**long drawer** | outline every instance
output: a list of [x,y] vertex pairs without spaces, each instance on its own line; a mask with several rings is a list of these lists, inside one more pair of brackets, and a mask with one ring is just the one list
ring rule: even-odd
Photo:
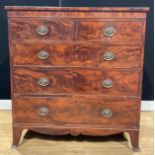
[[141,63],[140,65],[141,50],[140,46],[125,46],[115,45],[117,46],[111,45],[104,45],[97,43],[96,43],[92,45],[91,43],[85,44],[51,44],[53,45],[49,44],[37,43],[39,44],[27,43],[29,44],[23,43],[24,44],[15,43],[12,47],[12,52],[14,53],[13,62],[14,65],[31,65],[52,66],[84,66],[82,67],[91,66],[96,66],[106,68],[131,68],[136,67],[134,68],[140,67]]
[[137,122],[138,108],[138,99],[109,98],[105,98],[100,96],[78,96],[76,97],[66,97],[44,98],[26,98],[28,97],[20,98],[14,98],[14,113],[15,123],[28,123],[39,124],[62,125],[91,125],[91,126],[95,125],[106,126],[110,127],[113,126],[135,126]]
[[36,95],[43,94],[41,95],[61,94],[94,94],[98,95],[117,96],[138,96],[139,94],[139,83],[140,73],[139,71],[129,70],[120,71],[110,70],[106,70],[88,69],[82,68],[84,69],[76,68],[65,68],[35,69],[25,68],[21,69],[17,67],[14,71],[14,93],[17,94],[27,94]]

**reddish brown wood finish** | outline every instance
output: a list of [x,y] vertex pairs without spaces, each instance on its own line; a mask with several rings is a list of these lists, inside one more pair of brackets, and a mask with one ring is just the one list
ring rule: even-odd
[[[146,17],[146,12],[150,9],[147,7],[124,7],[116,7],[95,7],[89,8],[91,7],[37,7],[15,6],[7,6],[4,8],[9,11],[8,14],[9,17],[48,17],[50,16],[58,18],[108,18],[117,18],[121,19],[126,18],[142,19]],[[65,14],[64,12],[65,10]]]
[[34,18],[41,17],[39,18],[51,17],[59,19],[65,19],[63,18],[74,19],[72,18],[81,19],[86,19],[84,18],[93,19],[95,18],[100,19],[109,19],[107,20],[116,19],[135,19],[142,19],[146,18],[146,13],[142,11],[143,12],[131,12],[133,13],[127,12],[122,12],[124,11],[116,12],[101,12],[103,13],[95,12],[80,12],[72,11],[67,12],[67,10],[64,14],[64,12],[50,11],[41,11],[37,10],[39,11],[9,11],[8,13],[8,17],[16,18],[17,17],[25,18],[26,17],[36,17]]
[[[142,31],[143,26],[143,22],[135,21],[134,22],[130,21],[122,22],[124,21],[119,22],[113,21],[102,21],[104,22],[97,20],[98,21],[93,20],[91,21],[83,20],[85,21],[81,21],[77,22],[77,40],[102,40],[106,43],[107,42],[113,43],[118,42],[116,43],[125,42],[133,42],[133,43],[141,41]],[[116,32],[115,33],[112,37],[109,37],[105,36],[104,31],[109,26],[114,28]],[[97,32],[96,30],[97,28]]]
[[[15,56],[13,60],[13,64],[16,65],[32,65],[37,66],[35,65],[48,66],[79,66],[83,67],[88,66],[96,66],[106,68],[135,68],[140,67],[140,61],[139,57],[141,56],[141,50],[139,46],[121,46],[117,45],[113,46],[104,45],[97,43],[93,44],[93,48],[91,44],[59,44],[53,44],[55,45],[41,43],[36,45],[31,43],[23,44],[15,43],[13,46],[14,50],[14,54]],[[112,52],[115,56],[114,60],[109,61],[105,60],[104,61],[103,55],[108,51]],[[42,50],[47,51],[49,55],[48,59],[43,60],[39,59],[37,55]]]
[[[20,18],[16,19],[13,19],[11,22],[11,26],[12,40],[20,42],[18,41],[23,40],[32,40],[30,41],[37,40],[43,40],[45,41],[49,39],[50,40],[72,40],[74,37],[74,22],[70,20],[60,20],[44,19],[33,19],[35,18],[25,19]],[[47,27],[48,31],[47,35],[43,36],[38,35],[36,31],[41,26]]]
[[[18,99],[18,98],[14,100],[15,106],[15,122],[18,123],[26,123],[53,125],[77,126],[79,125],[84,126],[91,126],[112,127],[135,127],[137,123],[137,119],[136,114],[137,116],[138,100],[136,99],[131,99],[109,98],[105,98],[101,96],[78,96],[74,97],[67,97],[45,98],[22,98]],[[113,113],[111,117],[107,118],[102,115],[102,111],[107,108],[112,110],[112,114]],[[39,111],[41,107],[47,107],[49,111],[47,116],[41,116],[39,115]]]
[[[133,46],[135,45],[129,46],[122,46],[118,45],[114,46],[110,45],[108,46],[103,46],[102,52],[100,53],[99,58],[99,63],[98,67],[109,68],[138,68],[142,65],[140,64],[141,62],[140,60],[142,49],[140,49],[140,46]],[[104,53],[108,51],[108,52],[112,52],[114,55],[114,59],[110,61],[104,60],[103,57]]]
[[23,129],[19,127],[20,128],[14,127],[13,128],[13,139],[12,148],[16,148],[19,144],[22,134],[22,131]]
[[140,151],[139,144],[139,131],[128,131],[128,133],[130,137],[130,139],[132,146],[133,151],[138,152]]
[[[129,133],[134,152],[139,150],[138,142],[141,92],[142,88],[142,72],[144,53],[144,44],[145,32],[146,14],[149,8],[82,8],[28,7],[5,7],[8,11],[9,23],[10,65],[11,71],[11,89],[13,105],[13,147],[18,146],[23,128],[46,134],[59,135],[70,134],[76,136],[82,134],[96,136],[101,136],[125,132]],[[38,85],[38,80],[43,77],[49,78],[50,83],[48,86],[42,87]],[[39,26],[44,26],[48,28],[48,33],[44,36],[38,35],[36,31]],[[110,37],[105,36],[104,31],[109,26],[115,28],[115,34]],[[40,50],[46,50],[49,55],[47,59],[41,60],[37,55]],[[109,88],[104,88],[101,81],[108,79],[113,80],[113,87]],[[103,59],[104,52],[112,52],[115,57],[110,61]],[[110,118],[105,118],[102,113],[104,109],[111,109],[113,114]],[[47,108],[43,109],[48,111],[48,116],[43,116],[38,115],[38,111],[42,106]]]
[[[139,76],[140,76],[139,72],[131,71],[112,71],[92,69],[60,69],[54,68],[49,70],[45,69],[40,70],[22,69],[16,69],[14,72],[14,93],[17,94],[23,94],[31,95],[33,94],[38,95],[45,94],[43,95],[62,94],[87,94],[96,95],[117,96],[135,96],[139,97]],[[113,86],[110,88],[105,88],[102,83],[102,81],[107,79],[111,79],[113,82]],[[41,78],[47,78],[49,81],[49,85],[43,87],[38,84],[38,80]]]
[[[14,64],[17,65],[33,65],[52,66],[97,66],[98,62],[98,56],[99,58],[101,51],[102,53],[102,46],[98,44],[91,47],[91,45],[84,44],[80,45],[66,44],[53,44],[55,45],[47,44],[40,44],[36,46],[37,45],[31,44],[15,44],[14,47],[14,52],[16,56],[14,58]],[[45,60],[43,60],[39,59],[37,55],[40,50],[44,50],[48,52],[49,53],[49,57]],[[29,47],[26,46],[30,45],[29,46]]]

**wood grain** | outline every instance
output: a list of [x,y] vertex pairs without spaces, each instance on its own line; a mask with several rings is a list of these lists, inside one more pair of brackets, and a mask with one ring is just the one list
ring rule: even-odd
[[94,8],[76,7],[69,7],[65,8],[61,7],[62,8],[52,7],[28,7],[22,6],[24,7],[12,6],[6,6],[5,9],[8,10],[8,17],[49,17],[51,16],[57,18],[106,18],[106,19],[110,18],[125,19],[127,18],[142,19],[146,18],[146,14],[149,10],[149,8],[147,7],[137,7],[139,8],[131,7],[108,7],[98,7]]
[[[104,22],[97,20],[96,22],[95,20],[89,21],[86,20],[82,21],[78,21],[77,26],[77,40],[102,40],[105,42],[110,42],[111,44],[114,42],[125,42],[123,41],[130,42],[136,42],[140,40],[141,40],[142,30],[143,22],[136,21],[134,22],[117,22],[113,21],[109,22],[108,21]],[[115,33],[113,36],[109,37],[105,36],[104,33],[105,29],[110,26],[114,28],[116,32]]]
[[[18,69],[14,70],[14,93],[17,94],[41,95],[64,94],[87,94],[98,95],[119,96],[139,96],[139,72],[135,71],[136,72],[130,71],[109,71],[103,70],[103,71],[95,69],[62,69],[55,68],[48,70],[49,69],[40,70],[34,69],[36,70],[28,69]],[[111,79],[113,82],[113,87],[111,88],[104,88],[102,84],[103,80],[107,80],[105,79]],[[38,80],[41,78],[47,78],[49,81],[49,85],[42,87],[38,84]]]
[[[100,55],[99,58],[99,63],[98,67],[109,68],[139,68],[141,66],[141,62],[139,58],[140,58],[142,53],[142,48],[141,50],[140,46],[126,46],[114,45],[116,46],[110,45],[112,46],[108,45],[110,46],[103,46],[102,52],[98,55]],[[110,61],[107,61],[103,59],[103,54],[104,56],[105,52],[110,52],[114,55],[114,59]]]
[[[93,66],[107,68],[135,68],[140,67],[140,61],[139,57],[141,56],[141,50],[139,46],[123,46],[117,45],[113,46],[96,43],[92,45],[93,44],[88,43],[87,45],[86,43],[80,44],[52,44],[54,45],[48,44],[43,44],[43,43],[36,45],[32,43],[22,43],[24,44],[14,43],[12,49],[13,47],[13,52],[15,56],[13,58],[13,64],[16,65],[28,65],[55,66],[79,66],[83,67],[88,66]],[[104,60],[103,56],[106,51],[113,53],[115,57],[113,61],[108,61]],[[47,59],[43,60],[39,59],[37,55],[42,50],[48,52],[49,56]]]
[[[137,116],[136,118],[138,107],[138,100],[136,99],[116,99],[106,98],[98,96],[82,96],[78,97],[78,95],[75,100],[73,97],[68,97],[46,98],[15,98],[14,103],[15,101],[14,113],[15,111],[15,123],[27,123],[42,124],[40,125],[45,124],[71,126],[75,126],[79,125],[86,126],[91,126],[89,127],[96,125],[102,126],[107,128],[114,127],[129,126],[133,127],[136,126],[137,122]],[[102,111],[107,108],[112,110],[113,114],[111,118],[107,118],[102,115]],[[39,115],[39,111],[41,107],[46,107],[50,110],[47,116],[41,116]],[[25,113],[25,115],[22,114]]]
[[[46,134],[57,135],[70,134],[76,136],[81,134],[86,135],[99,136],[127,132],[131,138],[132,148],[135,152],[139,150],[139,130],[140,106],[142,83],[142,72],[144,53],[144,46],[146,17],[148,8],[64,8],[42,7],[6,7],[9,25],[10,64],[11,72],[11,79],[13,106],[13,146],[18,147],[20,140],[22,131],[25,129],[31,130]],[[45,119],[38,117],[36,110],[43,105],[49,107],[49,115]],[[107,119],[101,117],[101,110],[106,107],[112,109],[114,116]],[[38,52],[45,49],[49,51],[49,57],[45,60],[39,60],[37,56]],[[106,51],[114,53],[115,57],[112,61],[107,61],[103,60],[103,56]],[[48,29],[47,35],[42,36],[38,35],[36,31],[41,25]],[[113,36],[109,37],[105,36],[104,31],[108,27],[113,27],[115,32]],[[38,85],[39,78],[47,78],[50,83],[44,87]],[[113,81],[113,86],[110,88],[103,87],[103,80],[110,79]],[[65,124],[71,124],[77,126],[65,126]]]
[[[102,52],[102,46],[98,44],[96,44],[92,47],[91,45],[82,44],[78,45],[70,44],[56,44],[50,45],[52,44],[40,44],[36,46],[35,44],[15,44],[13,45],[14,50],[13,50],[15,55],[14,60],[14,64],[17,65],[33,65],[52,66],[97,66],[98,62],[98,58],[100,55],[101,50]],[[43,60],[39,59],[37,55],[40,50],[48,51],[49,57],[45,60]]]
[[[70,20],[56,20],[45,18],[47,19],[35,19],[31,18],[27,19],[17,18],[19,19],[12,19],[11,22],[11,30],[12,36],[11,38],[15,41],[16,39],[19,43],[21,39],[27,40],[31,39],[32,41],[35,40],[40,40],[44,41],[49,40],[66,40],[68,41],[73,39],[74,37],[74,22]],[[43,36],[38,35],[36,31],[40,26],[42,26],[47,27],[48,31],[47,35]]]
[[117,20],[124,19],[131,19],[129,20],[137,19],[144,20],[146,17],[146,13],[144,12],[131,12],[133,13],[127,12],[104,12],[100,13],[96,12],[74,12],[76,11],[68,12],[58,12],[46,11],[42,12],[38,11],[9,11],[7,14],[9,18],[22,17],[20,18],[29,17],[41,17],[39,18],[53,17],[58,19],[62,19],[66,18],[71,19],[75,18],[78,19],[83,19],[87,18],[90,19],[94,18],[103,19],[119,19]]

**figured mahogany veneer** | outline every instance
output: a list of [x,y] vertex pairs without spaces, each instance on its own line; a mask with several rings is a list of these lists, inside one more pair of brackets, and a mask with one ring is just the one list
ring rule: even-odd
[[[127,127],[131,126],[132,127],[136,126],[136,125],[138,121],[137,117],[138,101],[137,99],[130,99],[112,98],[108,98],[101,96],[75,96],[73,97],[64,97],[42,98],[19,98],[14,100],[15,102],[15,122],[18,123],[32,123],[37,124],[56,125],[60,125],[71,126],[80,125],[91,126],[93,125],[107,127],[119,127],[124,126],[122,127]],[[113,114],[113,117],[107,118],[102,115],[102,111],[107,108],[112,110],[113,111],[112,116]],[[48,109],[48,114],[45,116],[41,116],[40,117],[39,112],[42,107],[47,107]],[[24,113],[24,115],[21,114]],[[130,118],[130,120],[127,119]]]
[[[144,23],[139,21],[120,21],[118,20],[117,22],[111,21],[102,21],[96,20],[90,21],[83,20],[85,21],[81,21],[77,22],[77,40],[102,40],[105,42],[115,43],[116,42],[136,42],[141,41],[142,32],[142,28]],[[115,29],[115,33],[113,37],[108,37],[104,35],[104,29],[105,29],[110,26],[114,28]],[[97,32],[96,30],[97,28]]]
[[[48,66],[79,66],[83,67],[90,66],[96,66],[105,68],[131,68],[135,67],[136,68],[140,67],[141,63],[139,58],[141,57],[141,51],[142,49],[138,46],[128,46],[126,45],[122,46],[118,45],[112,46],[108,45],[104,45],[97,43],[93,44],[53,44],[55,45],[41,43],[37,44],[37,47],[35,44],[27,43],[23,44],[15,43],[13,46],[14,55],[13,60],[13,64],[16,65],[30,65],[37,66],[35,65]],[[112,61],[108,61],[104,59],[104,55],[107,51],[111,51],[114,55],[114,59]],[[48,53],[48,58],[43,60],[42,60],[38,57],[38,53],[41,51],[47,51]]]
[[8,12],[9,34],[10,54],[11,80],[13,109],[13,147],[18,146],[23,129],[27,129],[46,134],[59,135],[70,134],[76,136],[81,134],[95,136],[101,136],[126,132],[130,135],[133,151],[139,151],[139,129],[140,107],[142,83],[142,71],[143,67],[146,15],[148,8],[110,8],[106,7],[100,8],[89,8],[37,7],[23,7],[11,6],[6,8]]
[[[140,73],[136,71],[109,71],[105,70],[89,69],[63,69],[55,68],[50,70],[44,69],[40,70],[22,69],[15,69],[14,72],[14,94],[40,95],[42,94],[46,95],[57,94],[87,94],[96,95],[117,96],[139,96],[140,92],[139,91],[139,87]],[[113,81],[113,85],[111,89],[103,87],[103,80],[107,80],[105,79],[110,79]],[[38,80],[42,78],[46,78],[49,80],[49,84],[47,86],[43,87],[38,84]]]
[[[44,20],[38,19],[39,20],[33,18],[27,19],[18,18],[20,19],[13,19],[11,23],[11,33],[14,35],[11,35],[13,40],[22,41],[22,39],[25,40],[35,40],[40,39],[45,41],[49,39],[50,40],[73,40],[74,34],[74,21],[70,20],[58,20],[48,19]],[[43,36],[40,36],[36,33],[37,29],[41,26],[45,26],[48,28],[48,32],[47,35]],[[18,28],[18,32],[17,30]]]

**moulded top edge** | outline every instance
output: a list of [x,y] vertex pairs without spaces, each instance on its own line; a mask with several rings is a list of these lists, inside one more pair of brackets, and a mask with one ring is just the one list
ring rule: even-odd
[[47,7],[41,6],[5,6],[5,9],[9,11],[84,11],[105,12],[147,12],[149,11],[149,7],[55,7],[45,6]]

